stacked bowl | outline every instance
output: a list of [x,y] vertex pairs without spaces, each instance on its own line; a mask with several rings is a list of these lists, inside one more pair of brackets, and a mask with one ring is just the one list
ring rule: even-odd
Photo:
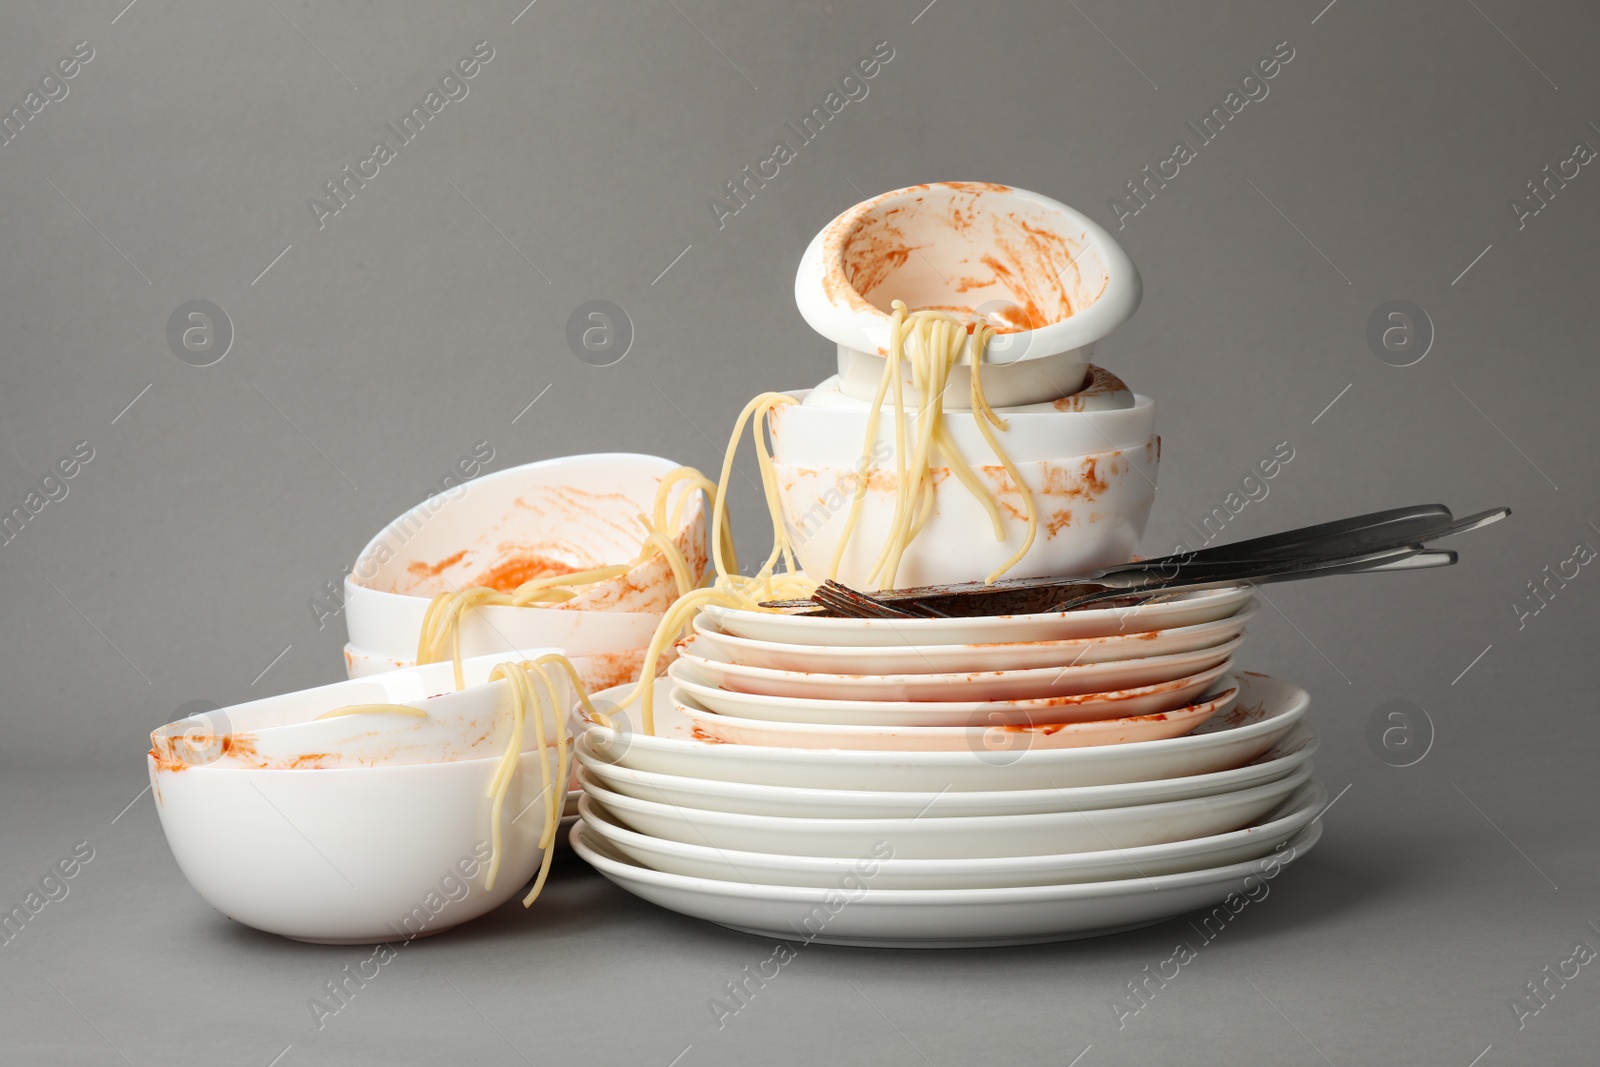
[[[347,671],[352,679],[415,665],[423,618],[436,595],[469,586],[489,586],[507,593],[529,579],[615,564],[636,558],[645,532],[636,516],[653,512],[658,483],[679,464],[658,456],[612,453],[570,456],[523,465],[487,475],[431,497],[393,521],[362,550],[344,584],[344,606],[349,638],[345,651]],[[592,690],[635,680],[661,615],[678,595],[667,559],[658,553],[615,578],[585,586],[568,601],[525,607],[490,605],[470,612],[461,625],[461,652],[466,657],[553,646],[588,661],[584,682]],[[693,491],[687,499],[678,528],[670,533],[693,575],[706,567],[706,515],[702,494]]]
[[926,947],[1035,943],[1125,930],[1219,901],[1276,872],[1315,842],[1324,792],[1311,775],[1315,738],[1301,721],[1310,703],[1302,689],[1233,668],[1233,657],[1255,605],[1248,588],[1177,595],[1130,608],[957,619],[841,619],[708,608],[655,693],[654,731],[645,731],[640,708],[588,729],[578,740],[581,820],[571,835],[575,849],[620,886],[667,907],[752,933],[844,944]]

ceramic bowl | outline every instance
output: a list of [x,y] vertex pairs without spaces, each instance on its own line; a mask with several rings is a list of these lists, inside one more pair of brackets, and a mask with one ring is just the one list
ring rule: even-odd
[[1152,598],[1134,607],[1094,607],[1072,611],[962,618],[876,619],[835,618],[735,609],[709,605],[700,614],[723,632],[755,640],[817,645],[906,647],[933,644],[969,644],[1065,640],[1149,632],[1219,620],[1238,613],[1253,596],[1249,585]]
[[214,766],[164,767],[147,760],[157,811],[170,848],[186,878],[211,906],[247,926],[299,940],[337,944],[376,944],[436,933],[482,915],[518,895],[536,871],[543,855],[537,844],[545,819],[539,760],[555,753],[524,752],[502,810],[502,861],[494,889],[485,889],[490,836],[490,783],[498,758],[414,765],[310,770],[256,770]]
[[[768,420],[774,456],[780,462],[801,466],[859,469],[864,449],[876,461],[874,465],[892,469],[896,436],[892,405],[887,399],[872,441],[865,439],[870,403],[846,399],[826,383],[816,389],[791,391],[800,403],[773,408]],[[995,429],[995,437],[1016,463],[1058,460],[1062,457],[1141,448],[1156,435],[1156,403],[1146,396],[1133,396],[1131,406],[1107,410],[1074,410],[1075,398],[1038,408],[1007,409],[999,412],[1008,424],[1005,430]],[[968,411],[946,411],[943,425],[958,452],[969,465],[980,466],[996,464],[997,459]],[[908,425],[917,424],[913,412]]]
[[[648,648],[642,647],[592,655],[573,655],[569,656],[587,690],[594,692],[633,682],[639,677]],[[347,676],[352,679],[361,679],[400,670],[418,669],[412,660],[385,656],[357,649],[347,644],[345,650]],[[529,650],[518,650],[514,652],[496,653],[467,660],[463,663],[480,662],[491,666],[512,658],[533,658]],[[422,665],[425,671],[443,667],[446,687],[454,686],[450,663]],[[670,663],[676,654],[675,647],[664,648],[659,660],[661,666]]]
[[758,641],[721,632],[707,615],[695,620],[695,647],[708,657],[730,663],[788,671],[833,671],[851,674],[932,673],[984,670],[1006,670],[1101,663],[1196,651],[1222,643],[1242,634],[1256,607],[1253,600],[1233,616],[1196,625],[1128,634],[1050,641],[876,647],[812,645]]
[[[1050,401],[1080,388],[1095,344],[1131,316],[1143,295],[1139,274],[1117,242],[1095,220],[1054,200],[1025,190],[984,183],[950,182],[920,185],[885,193],[846,210],[815,236],[802,256],[795,280],[796,303],[808,324],[838,346],[841,385],[847,394],[870,401],[879,385],[888,344],[890,302],[899,298],[912,309],[936,308],[988,322],[1004,331],[990,343],[982,380],[991,404],[1003,406]],[[946,406],[964,406],[968,393],[967,366],[952,373]]]
[[1320,812],[1328,797],[1320,783],[1312,779],[1299,787],[1272,812],[1243,829],[1166,843],[1074,853],[1008,857],[912,859],[895,857],[880,862],[865,880],[860,858],[797,856],[713,848],[703,844],[674,841],[629,830],[591,801],[584,814],[584,828],[632,862],[656,870],[684,876],[779,886],[834,888],[866,880],[874,890],[976,889],[1008,887],[1063,885],[1114,879],[1141,879],[1241,862],[1265,856],[1309,824]]
[[[415,657],[422,619],[434,595],[451,589],[484,584],[508,590],[530,577],[626,562],[637,557],[644,531],[635,516],[652,512],[659,479],[679,465],[661,457],[619,453],[561,457],[488,474],[428,499],[391,523],[362,550],[344,584],[344,614],[352,647],[405,662]],[[539,607],[489,607],[470,613],[462,629],[463,656],[525,647],[558,646],[579,656],[633,649],[648,643],[657,619],[676,597],[677,589],[667,562],[659,554],[616,578],[586,587],[570,601]],[[706,516],[703,496],[693,493],[674,538],[696,575],[704,569]]]
[[[1079,574],[1128,561],[1133,555],[1154,503],[1159,449],[1153,437],[1137,448],[1015,464],[1037,511],[1036,537],[1028,551],[1006,574],[1011,577]],[[862,476],[868,483],[856,524],[835,577],[846,585],[869,590],[880,586],[868,578],[894,525],[897,478],[892,451],[858,476],[856,467],[823,467],[774,462],[782,518],[801,568],[814,575],[827,575],[840,540],[846,532],[856,486]],[[1022,546],[1026,533],[1025,500],[1005,468],[994,461],[973,471],[1000,509],[1005,537],[997,541],[989,514],[948,467],[932,467],[934,512],[904,552],[895,581],[901,587],[982,580],[1007,562]]]

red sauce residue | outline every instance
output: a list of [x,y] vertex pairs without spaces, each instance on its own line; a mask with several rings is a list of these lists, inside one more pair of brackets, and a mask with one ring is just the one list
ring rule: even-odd
[[1092,502],[1107,492],[1113,480],[1127,473],[1129,463],[1121,450],[1083,457],[1075,466],[1046,462],[1043,467],[1042,491],[1046,495]]
[[696,725],[691,732],[691,736],[696,740],[704,743],[715,744],[722,744],[729,743],[721,739],[713,736],[706,732],[700,727]]
[[1078,392],[1054,401],[1053,406],[1060,411],[1083,411],[1087,401],[1116,393],[1129,391],[1127,385],[1112,372],[1091,364],[1087,383]]
[[241,760],[257,761],[260,757],[256,745],[254,735],[246,732],[236,734],[225,734],[220,738],[222,755]]
[[473,580],[472,584],[492,588],[501,592],[510,593],[526,582],[538,578],[575,573],[579,568],[561,561],[535,555],[514,557],[496,565]]
[[1046,526],[1047,537],[1052,538],[1058,535],[1061,530],[1070,526],[1072,519],[1071,509],[1061,509],[1051,516]]
[[464,549],[434,564],[430,564],[420,561],[413,561],[407,565],[408,572],[416,578],[430,578],[437,577],[444,571],[460,562],[467,555]]

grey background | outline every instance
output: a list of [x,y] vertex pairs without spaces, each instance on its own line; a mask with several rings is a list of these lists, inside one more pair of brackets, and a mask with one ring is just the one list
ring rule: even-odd
[[[1598,931],[1593,654],[1599,580],[1587,567],[1520,629],[1514,603],[1581,540],[1598,547],[1594,258],[1600,175],[1591,164],[1520,230],[1509,200],[1581,141],[1600,146],[1592,6],[1574,2],[1254,3],[671,3],[182,3],[7,4],[0,16],[0,103],[10,109],[80,40],[95,58],[0,154],[0,509],[11,510],[82,440],[95,457],[0,553],[4,744],[1,901],[8,909],[80,840],[96,857],[0,955],[0,1042],[24,1063],[674,1062],[1011,1063],[1543,1063],[1578,1058],[1600,1035],[1600,979],[1589,966],[1520,1030],[1509,1002]],[[1296,58],[1118,234],[1146,280],[1142,311],[1100,349],[1099,360],[1160,401],[1165,461],[1146,549],[1168,548],[1282,441],[1296,457],[1230,525],[1229,539],[1383,506],[1437,499],[1463,512],[1506,503],[1515,519],[1466,541],[1454,570],[1278,587],[1252,631],[1247,663],[1312,690],[1321,777],[1340,795],[1322,844],[1120,1032],[1109,1004],[1189,931],[1183,920],[1113,939],[1035,949],[922,955],[812,947],[720,1032],[705,1001],[772,946],[661,911],[623,894],[568,856],[542,902],[412,947],[320,1033],[305,1000],[369,950],[312,948],[249,932],[209,910],[181,879],[142,789],[145,734],[195,698],[225,704],[340,678],[342,624],[319,626],[307,604],[383,523],[423,496],[480,440],[494,445],[495,468],[568,452],[639,449],[713,469],[738,406],[760,389],[808,386],[830,373],[832,354],[792,307],[792,271],[809,236],[862,196],[919,181],[975,178],[1037,189],[1115,224],[1108,203],[1283,40]],[[320,231],[306,204],[483,39],[496,54],[456,101]],[[794,162],[719,230],[708,203],[747,164],[754,165],[881,40],[895,57]],[[622,363],[596,369],[566,349],[567,316],[592,298],[623,306],[637,337]],[[1395,369],[1367,349],[1368,315],[1397,297],[1426,308],[1438,335],[1423,361]],[[224,307],[237,334],[226,359],[197,369],[167,350],[167,316],[194,298]],[[1366,740],[1373,709],[1399,698],[1426,708],[1437,735],[1422,763],[1396,770]],[[749,552],[767,538],[758,502],[748,493],[735,513]]]

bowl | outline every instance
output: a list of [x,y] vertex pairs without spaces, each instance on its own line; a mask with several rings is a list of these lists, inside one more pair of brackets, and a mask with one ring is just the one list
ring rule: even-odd
[[[1050,401],[1079,390],[1096,343],[1133,315],[1142,295],[1141,279],[1131,260],[1108,232],[1087,216],[1041,194],[989,183],[950,182],[919,185],[882,194],[844,211],[813,238],[802,257],[795,280],[796,302],[808,325],[836,344],[843,392],[866,401],[874,398],[887,356],[891,301],[903,300],[910,309],[935,308],[986,321],[1001,331],[989,345],[982,380],[990,404],[1004,406]],[[948,408],[968,406],[970,349],[951,376],[944,402]]]
[[210,905],[244,925],[298,940],[334,944],[388,943],[434,934],[487,913],[517,895],[537,871],[543,854],[538,843],[545,821],[539,760],[555,753],[524,752],[501,813],[501,864],[493,890],[484,887],[489,856],[491,799],[486,795],[499,758],[413,765],[311,770],[256,770],[217,766],[162,767],[153,757],[147,761],[158,815],[171,850],[186,878]]
[[[1133,448],[1015,464],[1037,512],[1037,534],[1027,553],[1005,574],[1009,577],[1081,574],[1130,560],[1154,505],[1159,447],[1155,437]],[[846,531],[857,484],[864,475],[867,485],[854,530],[834,578],[862,590],[881,587],[869,576],[894,524],[897,478],[892,449],[884,449],[863,472],[856,466],[810,466],[778,461],[773,464],[783,521],[801,567],[814,576],[828,576],[837,545]],[[973,471],[998,506],[1005,536],[997,541],[989,514],[948,467],[932,467],[934,511],[902,555],[894,584],[902,587],[982,580],[1007,562],[1021,547],[1026,536],[1025,501],[1003,466],[994,461]]]
[[[617,453],[561,457],[495,472],[432,497],[390,523],[362,550],[344,584],[344,612],[351,646],[405,662],[415,658],[422,619],[436,594],[476,584],[509,590],[528,578],[627,562],[637,557],[645,532],[635,516],[652,513],[659,480],[679,464],[661,457]],[[579,656],[633,649],[648,644],[658,618],[678,595],[667,561],[657,554],[620,576],[582,588],[570,601],[538,607],[489,606],[469,613],[462,627],[463,656],[555,645]],[[693,491],[674,539],[696,576],[706,564],[706,514],[702,494]]]
[[[283,694],[202,713],[160,727],[151,733],[151,758],[165,771],[199,766],[290,770],[388,766],[500,757],[511,742],[512,698],[505,680],[488,681],[488,674],[507,658],[492,656],[465,661],[464,675],[468,687],[456,692],[451,664],[435,664]],[[543,717],[547,737],[554,737],[557,714],[565,718],[573,699],[567,675],[554,671],[555,705]],[[362,704],[403,705],[425,712],[424,717],[386,711],[322,718],[327,712]],[[524,752],[537,748],[536,734],[530,722],[523,735]],[[526,649],[521,658],[533,659],[557,649]]]
[[[614,652],[569,656],[587,690],[593,692],[635,682],[640,675],[647,646]],[[367,678],[400,670],[443,668],[442,681],[434,683],[446,689],[454,686],[450,663],[428,664],[418,668],[412,659],[385,656],[356,648],[347,643],[344,652],[348,678],[354,679]],[[463,661],[467,684],[475,684],[473,677],[484,678],[494,665],[513,658],[530,659],[543,650],[519,650],[476,657]],[[662,666],[670,663],[676,654],[675,646],[664,649],[658,663]],[[480,665],[475,669],[467,665],[475,663]]]
[[[768,420],[774,458],[780,462],[805,466],[830,466],[858,469],[864,449],[882,466],[892,468],[895,434],[892,405],[887,400],[872,443],[865,442],[870,403],[847,399],[824,383],[816,389],[790,391],[801,402],[772,409]],[[1009,428],[994,431],[996,438],[1015,462],[1057,460],[1061,457],[1140,448],[1155,436],[1156,406],[1151,398],[1135,394],[1129,407],[1103,410],[1059,410],[1055,405],[999,411]],[[999,462],[968,412],[946,411],[943,424],[960,455],[971,466],[993,465]]]

